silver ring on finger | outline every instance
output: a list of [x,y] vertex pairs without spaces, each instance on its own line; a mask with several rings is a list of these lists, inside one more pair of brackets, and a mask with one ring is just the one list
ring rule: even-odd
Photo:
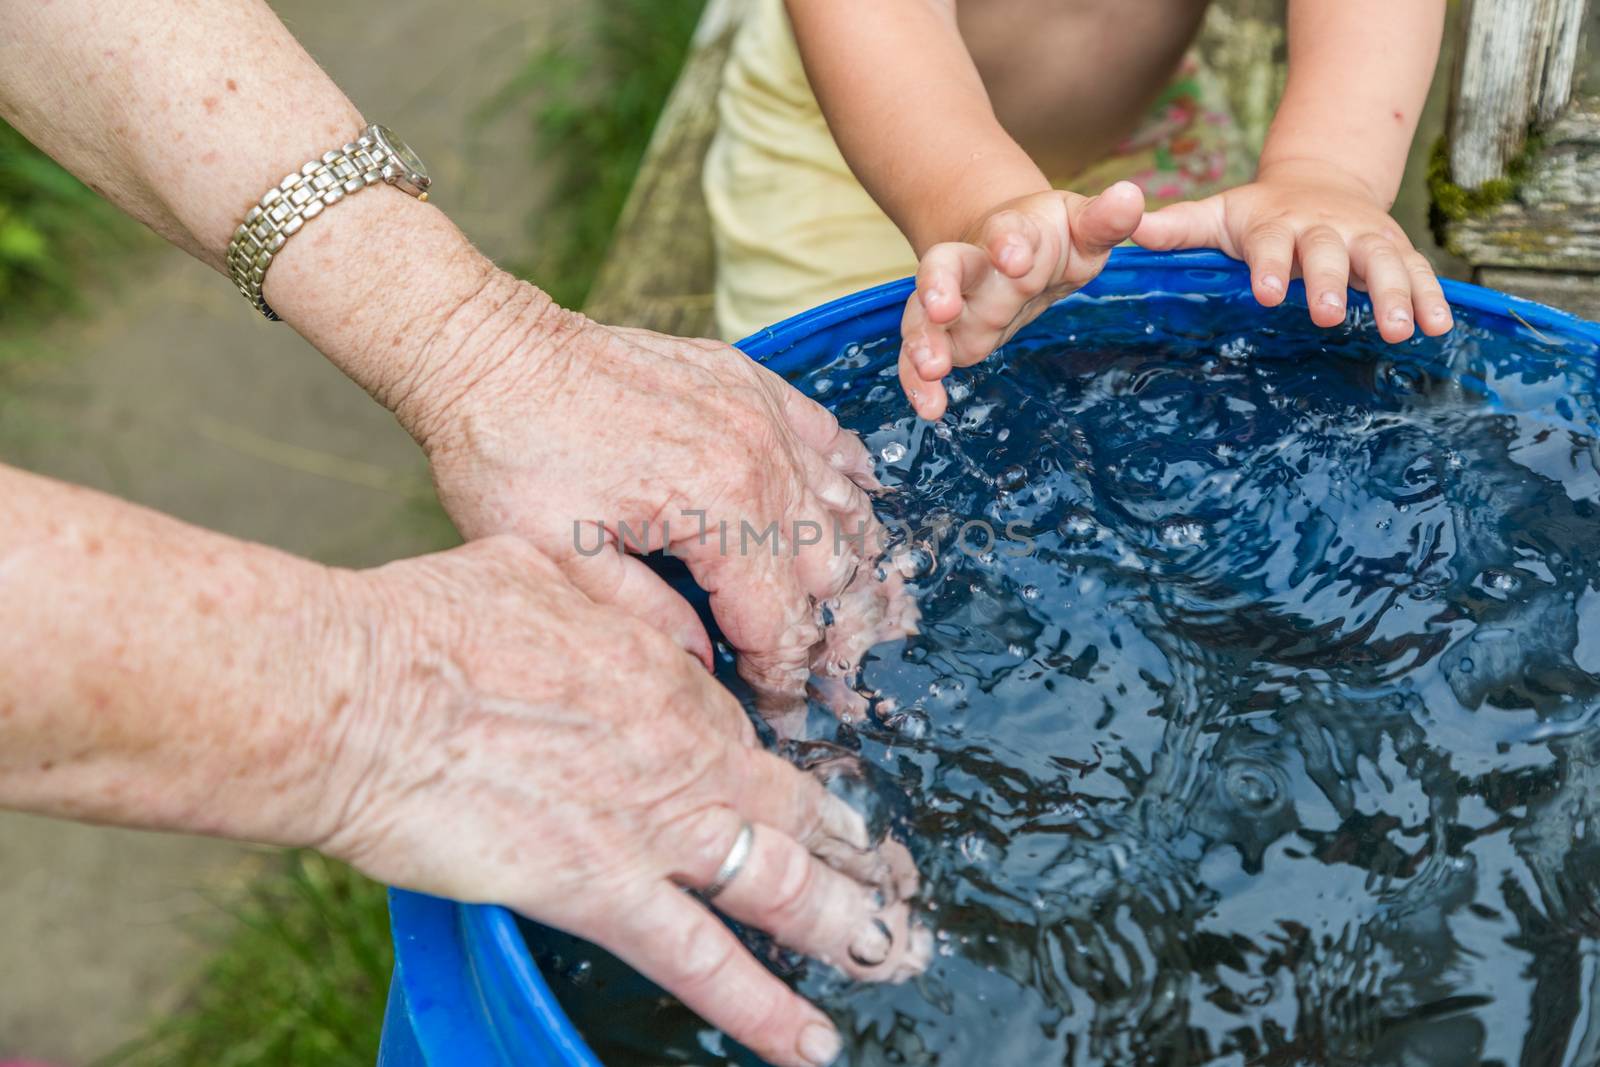
[[754,830],[750,822],[743,822],[734,842],[711,882],[702,892],[702,898],[709,903],[725,890],[739,874],[747,862],[753,848]]

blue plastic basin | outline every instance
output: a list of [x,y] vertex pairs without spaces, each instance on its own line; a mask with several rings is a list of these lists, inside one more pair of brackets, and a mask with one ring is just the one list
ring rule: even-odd
[[[537,1067],[599,1067],[599,1062],[556,1001],[534,962],[513,915],[501,907],[463,904],[396,890],[390,896],[396,962],[379,1061],[382,1067],[526,1065]],[[913,283],[907,279],[845,297],[764,330],[738,344],[748,355],[784,375],[833,358],[845,344],[893,335]],[[1155,253],[1119,248],[1100,277],[1083,291],[1085,296],[1138,298],[1153,291],[1235,303],[1240,316],[1305,315],[1303,289],[1296,283],[1283,309],[1261,309],[1251,296],[1247,270],[1240,264],[1215,252]],[[1538,304],[1471,285],[1446,281],[1443,286],[1454,307],[1477,311],[1476,324],[1517,335],[1600,346],[1600,326]],[[1353,306],[1365,306],[1365,297],[1352,293]]]

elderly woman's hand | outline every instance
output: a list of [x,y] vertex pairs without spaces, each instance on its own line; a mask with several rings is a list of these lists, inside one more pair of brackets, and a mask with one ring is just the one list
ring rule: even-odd
[[[718,625],[741,656],[740,669],[770,713],[795,710],[825,635],[818,606],[870,581],[874,568],[860,566],[880,537],[864,487],[875,486],[869,454],[827,411],[728,345],[600,326],[554,305],[535,288],[495,271],[476,295],[443,321],[403,383],[382,396],[427,451],[443,504],[465,537],[512,533],[536,543],[589,596],[644,618],[707,663],[710,643],[690,606],[633,554],[665,548],[683,559],[709,596]],[[909,605],[885,587],[874,636],[898,636],[911,625]]]
[[897,844],[875,849],[855,813],[808,776],[757,746],[750,723],[732,697],[682,649],[653,629],[580,593],[541,552],[503,536],[353,577],[341,596],[346,632],[371,635],[367,676],[321,745],[333,765],[319,847],[388,882],[459,899],[496,902],[600,944],[679,997],[712,1023],[775,1064],[823,1064],[835,1055],[839,1042],[826,1018],[767,971],[704,905],[684,890],[709,887],[747,822],[755,829],[749,859],[714,903],[728,917],[769,932],[782,944],[867,979],[900,979],[915,973],[927,956],[927,934],[913,928],[904,898],[916,889],[909,858]]

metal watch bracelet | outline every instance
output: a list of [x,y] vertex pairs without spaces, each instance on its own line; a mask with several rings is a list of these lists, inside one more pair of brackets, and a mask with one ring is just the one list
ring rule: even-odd
[[414,152],[385,128],[375,124],[367,127],[359,138],[308,162],[267,191],[238,226],[225,254],[229,274],[241,294],[268,320],[277,321],[278,317],[264,300],[262,288],[267,270],[288,239],[329,206],[380,181],[398,186],[425,202],[429,180]]

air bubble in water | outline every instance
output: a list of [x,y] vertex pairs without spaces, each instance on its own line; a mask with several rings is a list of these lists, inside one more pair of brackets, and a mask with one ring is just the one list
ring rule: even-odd
[[885,463],[895,464],[904,459],[907,453],[906,445],[897,441],[892,441],[882,447],[880,454]]
[[1100,532],[1098,524],[1088,515],[1081,513],[1073,513],[1064,518],[1058,525],[1057,529],[1064,542],[1071,544],[1084,544],[1098,539]]
[[1041,594],[1039,587],[1033,584],[1026,584],[1020,590],[1020,595],[1025,599],[1031,601],[1037,600]]
[[1000,488],[1007,491],[1016,491],[1027,484],[1027,471],[1022,465],[1011,465],[1002,470],[997,478],[997,483]]
[[976,834],[966,834],[959,840],[959,849],[963,857],[970,862],[976,862],[982,859],[987,853],[987,847],[983,838]]
[[1177,548],[1197,547],[1203,544],[1205,537],[1204,527],[1200,522],[1185,518],[1173,518],[1160,523],[1159,536],[1162,543],[1168,547]]
[[895,711],[883,717],[882,721],[885,728],[910,741],[916,741],[925,738],[931,730],[931,724],[927,715],[918,708],[913,707],[900,711]]
[[1492,591],[1502,593],[1511,593],[1520,587],[1520,579],[1505,571],[1496,569],[1485,570],[1483,578],[1485,586]]

